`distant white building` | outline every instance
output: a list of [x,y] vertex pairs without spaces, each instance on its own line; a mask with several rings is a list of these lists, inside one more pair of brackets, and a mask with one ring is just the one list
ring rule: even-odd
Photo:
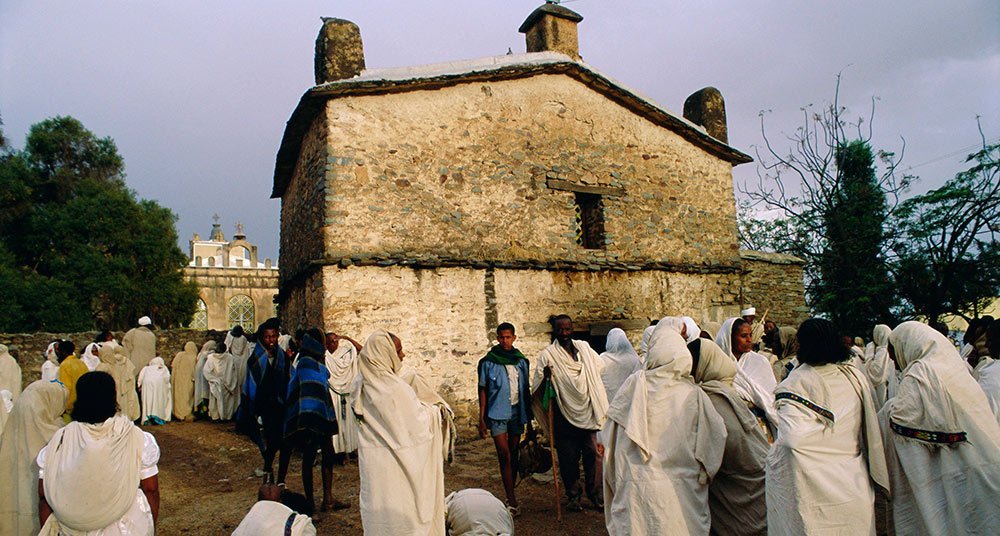
[[258,257],[257,246],[247,242],[241,223],[237,223],[233,240],[227,241],[216,216],[209,239],[203,241],[196,232],[190,242],[190,262],[184,270],[184,275],[198,286],[200,297],[197,309],[190,324],[191,328],[226,330],[240,324],[245,330],[252,331],[265,320],[276,315],[274,298],[278,290],[278,266],[268,257],[262,263]]

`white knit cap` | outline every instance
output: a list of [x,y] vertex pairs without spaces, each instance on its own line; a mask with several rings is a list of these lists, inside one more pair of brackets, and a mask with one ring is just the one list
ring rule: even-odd
[[152,322],[149,316],[144,316],[138,319],[138,325],[142,326],[146,326],[152,324]]
[[754,307],[750,307],[741,311],[740,316],[745,316],[756,315],[756,310]]

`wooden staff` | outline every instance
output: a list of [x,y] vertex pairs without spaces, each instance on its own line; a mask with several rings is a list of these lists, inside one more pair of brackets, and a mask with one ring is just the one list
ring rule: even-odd
[[[561,522],[561,505],[558,466],[557,461],[554,432],[554,399],[548,401],[547,419],[549,432],[550,451],[552,459],[552,470],[555,487],[555,499],[557,514],[557,521]],[[547,383],[545,393],[551,386],[550,368],[545,369]]]

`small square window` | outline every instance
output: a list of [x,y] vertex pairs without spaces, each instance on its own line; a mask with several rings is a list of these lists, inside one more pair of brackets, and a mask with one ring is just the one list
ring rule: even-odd
[[587,249],[603,249],[605,245],[605,236],[603,202],[602,196],[595,194],[576,192],[575,197],[576,225],[576,238],[577,244]]

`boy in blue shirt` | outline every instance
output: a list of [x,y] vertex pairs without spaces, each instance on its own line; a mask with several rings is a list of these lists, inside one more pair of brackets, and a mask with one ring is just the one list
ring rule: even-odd
[[527,426],[528,434],[532,432],[529,380],[529,360],[513,346],[516,337],[514,325],[505,322],[497,326],[497,343],[478,364],[479,431],[480,438],[486,439],[487,431],[492,436],[498,457],[508,510],[515,517],[518,513],[518,505],[514,492],[514,477],[516,473],[518,448],[521,436]]

